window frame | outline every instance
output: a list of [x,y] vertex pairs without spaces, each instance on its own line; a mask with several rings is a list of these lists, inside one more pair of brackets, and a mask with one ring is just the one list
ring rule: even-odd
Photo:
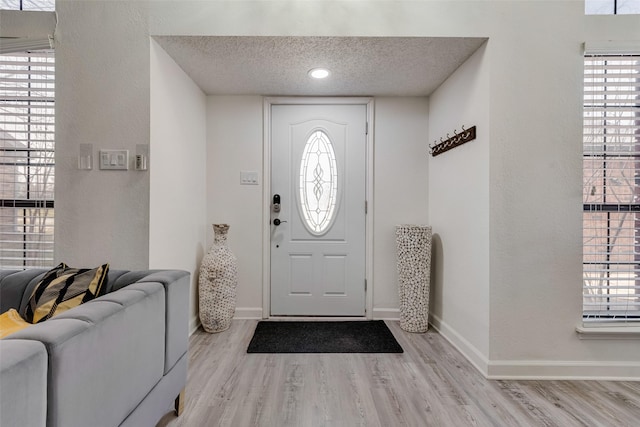
[[0,253],[0,268],[13,269],[23,269],[53,266],[53,241],[55,204],[54,199],[55,173],[55,54],[52,49],[40,51],[14,52],[0,55],[0,242],[2,246]]
[[[640,52],[597,48],[591,50],[586,48],[584,58],[583,146],[583,323],[608,323],[613,322],[637,326],[640,321]],[[624,172],[633,172],[633,179],[627,178],[628,194],[615,194],[615,188],[623,188],[613,184],[616,172],[624,177]],[[623,230],[623,222],[629,214],[633,215],[633,228],[627,228],[627,245],[616,241]],[[592,229],[587,226],[589,215],[606,215],[606,226],[593,225]],[[589,180],[598,174],[595,168],[586,166],[592,161],[602,163],[602,175],[597,179]],[[602,73],[598,75],[595,68],[588,69],[587,63],[599,60],[603,63]],[[624,62],[635,63],[627,74],[623,73],[623,64],[609,68],[610,64]],[[594,279],[601,282],[598,287],[587,284],[595,278],[587,273],[602,272],[603,277]],[[586,309],[598,304],[587,302],[591,299],[597,302],[599,297],[605,302],[605,309]],[[605,243],[591,245],[601,237],[596,235],[598,231],[606,230]],[[627,306],[634,307],[623,310],[611,308],[621,306],[626,297],[629,301]],[[620,215],[617,229],[612,225],[614,215]],[[625,262],[614,261],[625,257],[633,257],[633,261]],[[596,253],[604,254],[606,259],[590,258]],[[621,88],[633,88],[628,94],[621,95]],[[613,201],[607,200],[608,190],[612,190]],[[596,293],[589,294],[595,290],[607,291],[600,296]],[[619,133],[608,134],[607,129],[617,129]],[[629,267],[629,270],[617,269],[620,265]],[[627,162],[632,162],[633,166],[625,170]],[[627,287],[627,294],[619,293]],[[623,283],[633,281],[633,286]],[[601,196],[593,196],[601,190]],[[625,278],[625,274],[631,274],[631,278]],[[615,230],[615,239],[610,233]],[[620,197],[629,199],[621,202]],[[630,115],[625,117],[621,111]],[[598,222],[593,218],[591,224]],[[588,83],[589,75],[593,79]],[[598,136],[603,142],[597,142]]]

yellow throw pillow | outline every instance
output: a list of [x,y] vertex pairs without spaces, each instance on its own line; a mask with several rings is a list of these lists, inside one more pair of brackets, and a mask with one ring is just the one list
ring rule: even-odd
[[31,323],[38,323],[46,320],[69,309],[102,295],[109,268],[109,264],[102,265],[93,269],[84,269],[72,268],[62,263],[45,274],[41,281],[35,287],[30,298],[24,314],[25,320]]
[[27,327],[31,325],[23,319],[15,309],[10,309],[0,315],[0,339]]

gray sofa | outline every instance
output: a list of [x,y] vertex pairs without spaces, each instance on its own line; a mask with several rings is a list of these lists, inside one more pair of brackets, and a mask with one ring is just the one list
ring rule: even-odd
[[[105,295],[60,314],[42,323],[33,325],[0,340],[0,426],[47,426],[51,427],[124,426],[154,426],[174,403],[179,415],[183,404],[187,373],[189,272],[174,270],[136,271],[109,270]],[[0,271],[0,314],[13,307],[22,314],[33,289],[46,270]]]

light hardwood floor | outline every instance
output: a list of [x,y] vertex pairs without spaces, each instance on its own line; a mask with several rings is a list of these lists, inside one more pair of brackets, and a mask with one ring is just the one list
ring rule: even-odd
[[397,322],[386,322],[405,352],[401,354],[247,354],[246,349],[258,321],[234,320],[230,329],[220,334],[208,334],[200,330],[191,336],[189,370],[184,413],[178,418],[172,413],[165,414],[157,427],[200,426],[266,426],[270,427],[339,426],[379,426],[384,427],[407,426],[630,426],[640,426],[640,382],[574,381],[488,381],[438,333],[413,334],[402,331]]

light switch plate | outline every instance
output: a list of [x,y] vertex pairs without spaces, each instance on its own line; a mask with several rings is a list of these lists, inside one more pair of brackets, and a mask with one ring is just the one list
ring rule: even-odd
[[258,172],[256,171],[241,171],[240,175],[240,184],[243,185],[258,185]]
[[129,166],[129,151],[127,150],[101,149],[99,155],[99,166],[101,170],[128,170]]

